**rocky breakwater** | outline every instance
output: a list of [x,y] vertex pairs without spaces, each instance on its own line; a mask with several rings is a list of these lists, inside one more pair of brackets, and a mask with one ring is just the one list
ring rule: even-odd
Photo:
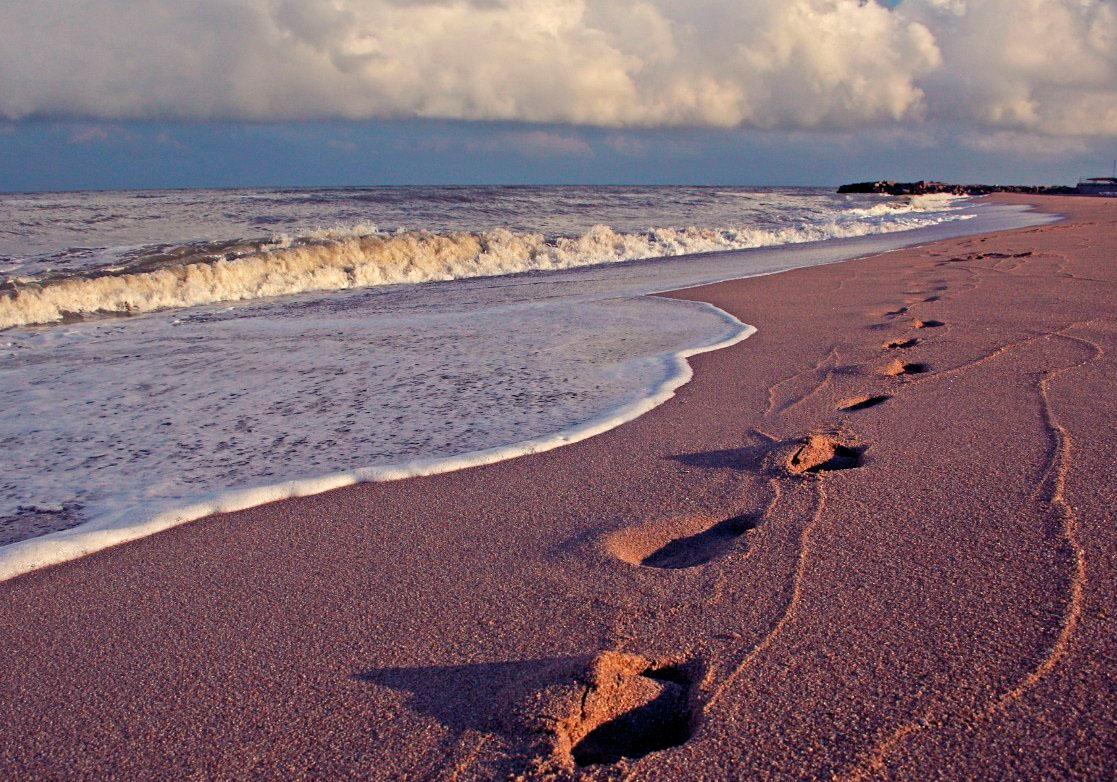
[[970,195],[984,195],[1000,192],[1032,194],[1055,195],[1072,194],[1076,192],[1075,188],[1062,186],[1048,185],[997,185],[975,184],[953,184],[935,181],[899,182],[886,180],[841,185],[837,192],[843,194],[856,194],[871,193],[898,196],[937,194]]

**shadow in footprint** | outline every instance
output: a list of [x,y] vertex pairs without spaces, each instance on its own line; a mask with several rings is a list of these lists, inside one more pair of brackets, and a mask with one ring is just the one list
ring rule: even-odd
[[723,556],[731,551],[737,539],[758,526],[758,521],[750,516],[742,515],[724,520],[697,534],[675,539],[643,558],[640,563],[642,566],[665,569],[685,569],[700,566]]
[[861,396],[843,400],[837,404],[837,409],[840,411],[850,412],[868,409],[882,404],[892,398],[888,395],[876,395],[874,396]]
[[926,320],[915,320],[912,325],[914,329],[936,328],[944,326],[944,322],[937,320],[930,319]]
[[581,767],[616,763],[624,758],[637,759],[654,752],[682,745],[692,736],[695,722],[691,694],[694,678],[683,666],[668,666],[661,668],[650,668],[630,680],[626,688],[638,696],[632,700],[639,704],[596,726],[577,741],[571,749],[571,755],[576,765]]

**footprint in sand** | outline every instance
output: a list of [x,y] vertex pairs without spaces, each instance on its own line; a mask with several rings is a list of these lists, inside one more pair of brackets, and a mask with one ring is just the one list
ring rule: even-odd
[[853,412],[868,409],[882,404],[892,398],[888,395],[874,395],[872,396],[859,396],[846,399],[839,402],[836,409],[845,412]]
[[718,523],[700,533],[671,540],[665,545],[643,558],[640,563],[642,566],[665,569],[686,569],[706,564],[725,555],[733,549],[737,539],[758,526],[758,522],[750,516],[736,516]]
[[1025,258],[1033,255],[1032,251],[1025,251],[1027,252],[1015,253],[1016,254],[995,252],[979,254],[975,256],[975,260],[994,259]]
[[696,726],[698,711],[695,685],[700,678],[700,666],[694,663],[657,664],[640,656],[615,652],[604,652],[595,657],[580,676],[581,692],[571,704],[570,715],[559,723],[556,737],[558,754],[568,756],[576,767],[612,764],[624,758],[637,759],[654,752],[682,745],[691,737]]
[[498,690],[499,698],[509,698],[496,722],[502,732],[525,742],[530,765],[541,778],[566,778],[579,767],[608,765],[682,745],[693,735],[701,713],[700,686],[706,670],[700,658],[656,660],[617,651],[604,651],[589,657],[553,659],[532,669],[525,678],[507,683],[507,695]]
[[916,338],[910,338],[906,339],[896,339],[884,342],[881,348],[888,350],[899,350],[908,349],[919,344],[920,340]]
[[940,297],[936,295],[932,296],[927,296],[922,293],[916,293],[909,296],[905,299],[905,304],[913,306],[921,304],[932,303],[939,300]]
[[611,536],[606,546],[612,555],[628,564],[660,569],[677,570],[699,567],[729,554],[741,548],[740,539],[760,524],[759,518],[744,514],[731,517],[712,524],[702,519],[678,519],[627,528]]
[[931,371],[930,364],[922,363],[905,362],[899,359],[896,359],[886,365],[878,369],[879,373],[888,377],[899,377],[908,375],[921,374]]
[[917,319],[912,322],[912,327],[916,329],[936,328],[945,326],[945,323],[941,321],[932,319]]
[[786,465],[789,472],[797,475],[859,468],[863,462],[864,447],[857,447],[842,443],[833,436],[824,434],[813,434],[791,455]]

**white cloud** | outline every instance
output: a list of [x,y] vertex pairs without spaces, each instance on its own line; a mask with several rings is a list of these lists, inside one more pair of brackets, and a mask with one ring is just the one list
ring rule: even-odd
[[201,0],[186,3],[157,0],[9,0],[0,5],[0,117],[301,119],[331,117],[416,117],[584,124],[613,127],[676,126],[848,129],[898,122],[958,121],[1023,132],[1117,135],[1117,17],[1113,0],[905,0],[893,11],[872,0]]
[[1117,135],[1117,5],[1111,0],[904,0],[904,13],[933,29],[944,57],[944,67],[928,75],[921,83],[936,114],[945,118],[968,120],[991,127],[1058,135]]
[[95,125],[82,125],[72,129],[69,136],[70,143],[75,144],[79,144],[100,143],[108,141],[110,137],[110,132],[103,127]]
[[1071,155],[1085,155],[1092,149],[1085,139],[1079,136],[1065,136],[1057,137],[1025,132],[1006,130],[1000,130],[989,132],[962,132],[957,139],[964,147],[979,152],[1008,154],[1023,158],[1046,161],[1058,160]]
[[576,135],[537,129],[535,130],[516,130],[497,133],[479,140],[467,141],[462,145],[465,151],[473,153],[494,153],[514,151],[522,155],[535,156],[587,156],[592,154],[592,149],[589,143]]

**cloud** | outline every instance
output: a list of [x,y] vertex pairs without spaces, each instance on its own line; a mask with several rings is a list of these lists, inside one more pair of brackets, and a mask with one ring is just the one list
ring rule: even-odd
[[1073,136],[1054,137],[1032,133],[1006,130],[989,132],[970,132],[960,134],[958,140],[964,147],[978,152],[1008,154],[1030,159],[1048,161],[1057,160],[1073,155],[1085,155],[1091,151],[1091,147],[1083,137]]
[[503,132],[480,142],[467,143],[467,149],[472,145],[480,145],[479,151],[493,151],[498,152],[510,148],[514,149],[521,154],[531,156],[587,156],[592,154],[592,148],[586,140],[571,134],[540,130]]
[[118,129],[97,125],[85,124],[81,124],[69,129],[69,142],[72,144],[86,144],[105,143],[115,136],[122,136],[121,132],[113,132]]
[[422,139],[415,144],[400,144],[399,149],[441,153],[451,152],[486,153],[513,153],[534,158],[541,156],[586,156],[593,154],[593,146],[579,135],[560,131],[524,128],[526,130],[497,131],[474,137],[462,137],[440,134]]
[[647,155],[649,151],[649,144],[643,139],[627,133],[616,132],[611,134],[604,139],[605,146],[614,153],[625,156],[640,157]]
[[348,139],[337,139],[331,138],[326,141],[326,145],[330,148],[341,152],[348,153],[356,152],[359,148],[358,144]]
[[946,66],[927,75],[921,82],[936,115],[1009,130],[1067,136],[1117,135],[1117,4],[1110,0],[904,0],[903,12],[934,30]]
[[[82,0],[10,0],[0,6],[0,118],[297,120],[341,117],[354,119],[413,117],[626,127],[694,126],[840,130],[899,123],[958,122],[1021,132],[1072,135],[1117,135],[1117,17],[1112,0],[904,0],[894,8],[873,0],[266,0]],[[524,141],[560,149],[562,137]]]
[[[582,134],[562,129],[505,129],[487,128],[483,134],[467,134],[438,132],[433,135],[401,140],[394,145],[396,149],[406,152],[418,151],[439,154],[515,154],[526,157],[587,157],[595,154],[592,145]],[[422,2],[430,0],[397,0],[401,2]]]

